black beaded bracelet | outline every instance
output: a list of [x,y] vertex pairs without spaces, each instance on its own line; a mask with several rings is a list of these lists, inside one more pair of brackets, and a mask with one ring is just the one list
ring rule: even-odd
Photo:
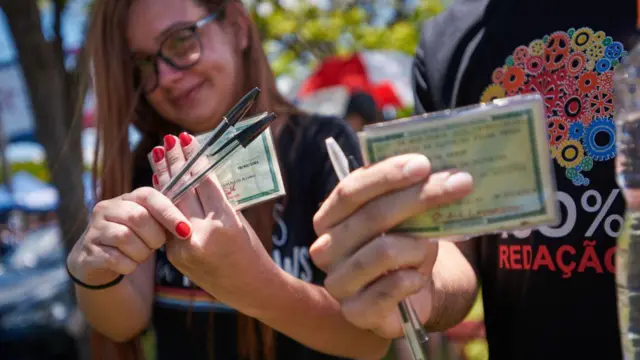
[[121,282],[124,277],[124,276],[125,275],[121,274],[115,279],[105,284],[99,285],[90,285],[83,282],[73,276],[69,269],[68,264],[66,264],[66,269],[68,274],[74,283],[84,288],[92,290],[99,290],[108,288],[116,285]]

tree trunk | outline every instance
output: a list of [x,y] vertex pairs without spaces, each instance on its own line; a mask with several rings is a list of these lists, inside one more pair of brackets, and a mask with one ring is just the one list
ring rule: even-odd
[[40,14],[36,0],[0,0],[0,6],[5,13],[16,47],[20,63],[30,96],[36,125],[36,136],[45,149],[47,157],[47,165],[52,177],[52,181],[59,193],[61,199],[57,212],[66,250],[70,250],[73,245],[81,236],[87,224],[87,214],[84,204],[84,192],[82,179],[83,165],[81,139],[82,123],[79,119],[70,122],[74,115],[70,104],[77,90],[68,86],[68,78],[64,65],[64,60],[58,41],[47,42],[41,30]]
[[[54,185],[58,191],[60,198],[57,214],[66,253],[70,251],[74,244],[81,236],[87,224],[87,212],[84,205],[84,191],[82,177],[84,170],[81,141],[82,122],[80,118],[74,119],[74,102],[84,99],[77,97],[79,91],[77,77],[67,73],[64,64],[64,55],[60,33],[60,22],[56,21],[55,32],[59,37],[50,43],[45,39],[41,29],[40,13],[36,0],[0,0],[0,5],[6,16],[18,54],[20,63],[30,97],[36,126],[36,137],[45,149],[48,167]],[[85,321],[80,317],[76,326],[77,332],[70,334],[76,338],[79,359],[91,359]],[[60,20],[60,7],[56,11],[56,20]],[[56,1],[57,6],[61,6],[62,1]],[[73,292],[73,286],[68,290]]]

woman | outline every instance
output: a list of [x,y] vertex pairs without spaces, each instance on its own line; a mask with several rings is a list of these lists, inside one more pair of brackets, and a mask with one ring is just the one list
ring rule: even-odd
[[[69,272],[76,280],[77,299],[91,326],[100,333],[95,344],[96,355],[106,354],[103,344],[115,342],[119,358],[140,356],[136,339],[152,320],[157,337],[158,359],[269,359],[276,358],[315,359],[337,357],[378,358],[385,353],[389,342],[347,323],[338,304],[321,286],[324,277],[308,258],[308,247],[315,238],[312,217],[337,182],[324,147],[324,139],[333,135],[347,152],[359,156],[357,141],[344,123],[331,118],[309,117],[297,111],[279,95],[256,29],[239,0],[97,0],[93,6],[93,18],[87,41],[94,77],[99,137],[105,150],[100,160],[102,200],[94,209],[91,224],[68,257]],[[161,187],[199,145],[190,134],[212,130],[235,101],[255,85],[263,91],[252,111],[275,111],[280,117],[273,127],[287,188],[286,200],[254,206],[240,214],[232,209],[213,176],[175,205],[149,185]],[[143,132],[143,140],[133,155],[128,152],[126,129],[131,121]],[[413,167],[411,182],[424,181],[428,174],[428,161],[418,156],[419,167]],[[145,155],[151,150],[157,173],[153,173]],[[214,312],[223,302],[237,312]],[[355,211],[366,199],[362,196],[351,201]],[[282,271],[270,257],[269,250],[287,271]],[[367,191],[358,184],[348,191]],[[339,217],[348,224],[349,211]],[[86,287],[106,285],[97,291]],[[387,176],[395,167],[380,173]]]

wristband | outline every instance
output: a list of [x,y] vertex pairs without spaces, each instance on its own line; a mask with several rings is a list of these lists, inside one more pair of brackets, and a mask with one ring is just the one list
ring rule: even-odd
[[99,290],[104,289],[115,286],[116,285],[121,282],[124,277],[124,275],[123,274],[119,274],[117,278],[105,284],[99,285],[93,285],[87,284],[81,281],[72,275],[72,274],[69,269],[68,264],[66,264],[66,269],[68,274],[74,283],[84,288],[92,290]]

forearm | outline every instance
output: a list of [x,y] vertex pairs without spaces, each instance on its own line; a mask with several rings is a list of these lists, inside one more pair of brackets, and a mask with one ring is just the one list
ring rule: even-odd
[[152,280],[148,279],[149,268],[153,267],[155,261],[151,260],[141,265],[135,272],[125,277],[118,285],[102,290],[91,290],[75,285],[75,291],[78,305],[90,325],[97,331],[117,342],[125,342],[139,334],[148,324],[151,316],[152,300],[149,287],[152,287]]
[[328,294],[324,288],[303,282],[282,272],[283,279],[280,285],[280,291],[273,289],[271,296],[270,306],[266,306],[256,314],[260,320],[281,332],[312,348],[334,355],[356,358],[380,358],[385,354],[391,342],[370,332],[357,328],[346,321],[341,312],[339,303]]
[[389,340],[382,339],[373,333],[355,327],[345,320],[341,312],[338,302],[329,295],[324,288],[307,283],[292,276],[280,269],[271,259],[267,258],[264,264],[255,265],[262,269],[257,279],[253,279],[252,283],[260,286],[253,285],[251,296],[244,296],[228,303],[233,306],[239,311],[257,319],[278,331],[309,347],[321,352],[342,357],[367,359],[380,358],[385,354],[390,344]]
[[425,325],[428,331],[436,332],[445,330],[457,324],[464,319],[471,308],[477,296],[478,286],[477,276],[472,266],[455,244],[451,242],[440,242],[438,256],[434,265],[432,278],[434,283],[433,303],[429,318]]

